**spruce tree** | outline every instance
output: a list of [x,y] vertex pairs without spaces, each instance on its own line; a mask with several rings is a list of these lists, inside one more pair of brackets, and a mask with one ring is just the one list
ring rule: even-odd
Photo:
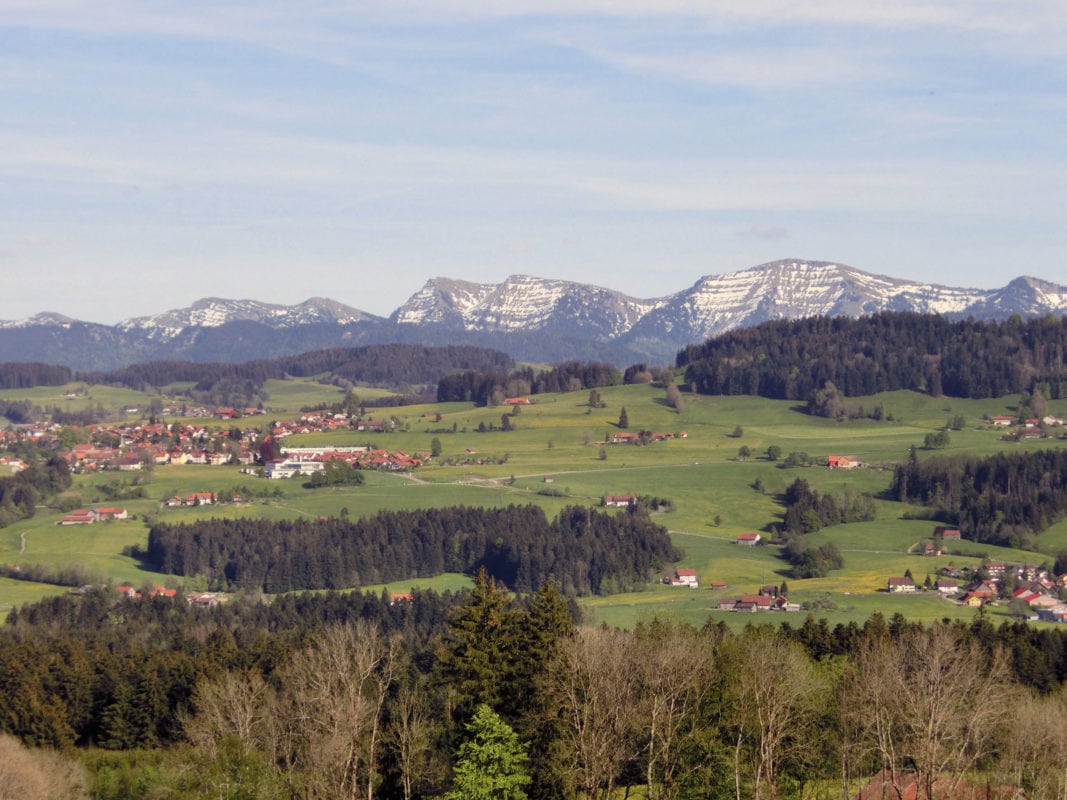
[[452,788],[445,794],[446,800],[526,800],[525,788],[531,781],[527,768],[527,749],[510,726],[484,703],[479,705],[466,727],[469,738],[459,748],[456,755]]

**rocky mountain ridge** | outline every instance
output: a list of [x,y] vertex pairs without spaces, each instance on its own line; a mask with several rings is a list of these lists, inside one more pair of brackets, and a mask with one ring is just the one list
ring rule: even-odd
[[1002,288],[990,290],[956,288],[881,276],[836,263],[795,260],[776,261],[734,273],[703,276],[691,287],[665,297],[642,300],[612,289],[564,280],[515,275],[496,285],[443,278],[431,279],[386,319],[331,300],[316,297],[290,307],[249,300],[203,299],[186,308],[124,320],[114,327],[82,322],[47,312],[22,321],[0,322],[0,361],[40,361],[83,369],[107,369],[147,360],[238,361],[273,357],[320,348],[396,342],[435,344],[474,344],[501,349],[522,360],[556,362],[567,359],[606,360],[622,365],[642,360],[667,364],[681,347],[733,329],[772,320],[827,314],[853,316],[887,310],[939,313],[951,317],[999,318],[1067,313],[1067,287],[1031,277],[1018,277]]

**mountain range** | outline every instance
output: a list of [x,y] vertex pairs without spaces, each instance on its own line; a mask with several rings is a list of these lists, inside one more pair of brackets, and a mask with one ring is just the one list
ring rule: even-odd
[[886,310],[938,313],[951,318],[997,319],[1067,313],[1067,287],[1031,277],[1018,277],[1002,288],[989,290],[955,288],[888,277],[833,263],[790,259],[777,261],[733,273],[704,276],[688,289],[660,298],[640,299],[612,289],[575,282],[518,275],[494,285],[438,277],[430,280],[388,317],[376,316],[329,299],[314,298],[290,307],[251,300],[202,299],[185,308],[125,320],[113,326],[84,322],[47,312],[19,321],[0,321],[0,361],[41,362],[86,370],[104,370],[152,360],[220,361],[239,362],[328,348],[399,342],[437,345],[470,344],[502,350],[522,361],[557,362],[571,359],[608,361],[621,366],[644,360],[657,365],[673,362],[677,350],[731,329],[773,320],[819,315],[860,315]]

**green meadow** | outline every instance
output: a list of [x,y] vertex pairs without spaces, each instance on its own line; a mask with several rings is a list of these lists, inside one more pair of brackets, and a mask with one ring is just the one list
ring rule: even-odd
[[[911,550],[932,532],[933,523],[902,518],[911,508],[879,498],[875,521],[834,527],[810,535],[813,542],[835,541],[844,556],[845,568],[823,579],[792,580],[775,546],[745,548],[732,543],[738,533],[766,530],[784,511],[776,497],[798,475],[820,491],[851,490],[879,495],[889,486],[893,468],[915,445],[919,458],[962,453],[988,454],[1003,450],[1034,450],[1067,445],[1067,440],[1007,442],[980,418],[1012,412],[1016,397],[973,402],[898,391],[863,399],[864,405],[883,404],[887,419],[838,422],[810,417],[793,403],[750,397],[685,396],[681,413],[666,405],[663,388],[637,385],[600,389],[605,408],[588,408],[588,391],[535,396],[533,404],[513,409],[457,403],[366,410],[376,419],[393,418],[393,433],[342,432],[288,437],[284,445],[365,444],[392,451],[429,452],[437,439],[442,456],[411,474],[367,473],[364,486],[308,490],[298,480],[268,481],[231,466],[159,466],[144,474],[112,473],[77,477],[62,506],[124,505],[132,518],[85,526],[59,526],[60,508],[40,508],[35,517],[0,530],[0,563],[76,567],[112,580],[177,584],[183,579],[146,572],[124,550],[144,544],[151,523],[217,517],[366,516],[381,510],[456,505],[538,504],[551,516],[567,504],[598,505],[603,495],[633,493],[670,499],[674,509],[657,516],[686,555],[679,566],[697,568],[703,588],[692,590],[652,583],[642,592],[580,600],[591,619],[625,627],[655,615],[671,615],[700,625],[710,617],[736,626],[768,618],[714,611],[720,598],[755,593],[761,584],[788,581],[792,601],[813,603],[830,622],[862,621],[875,611],[926,620],[973,616],[975,612],[925,593],[907,598],[882,592],[887,578],[910,570],[918,583],[949,562],[961,567],[988,558],[1041,564],[1067,545],[1067,521],[1039,536],[1039,553],[962,543],[954,554],[931,559]],[[341,400],[340,390],[308,380],[267,382],[268,405],[296,413],[299,408]],[[784,469],[764,457],[771,444],[783,453],[804,452],[823,464],[828,454],[852,454],[868,466],[846,472],[818,466]],[[66,588],[0,578],[0,611]],[[226,490],[242,494],[246,503],[174,509],[161,504],[170,496]],[[676,438],[643,446],[608,444],[625,407],[631,432],[672,433]],[[151,399],[139,393],[91,386],[77,402],[146,406]],[[965,430],[951,432],[948,448],[935,452],[921,450],[924,437],[961,413],[968,422]],[[66,396],[64,388],[15,393],[43,405]],[[422,585],[453,589],[467,581],[461,576],[442,576]],[[1052,401],[1048,412],[1067,417],[1067,401]],[[799,625],[802,615],[773,615]],[[709,590],[712,580],[726,583],[727,589]],[[402,592],[411,582],[399,582],[388,589]],[[505,414],[514,430],[500,431]],[[356,389],[368,400],[374,390]]]

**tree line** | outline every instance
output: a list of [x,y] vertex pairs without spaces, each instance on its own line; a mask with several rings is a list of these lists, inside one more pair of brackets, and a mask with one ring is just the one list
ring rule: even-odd
[[1067,450],[1047,450],[1027,453],[1001,453],[986,457],[967,456],[918,460],[913,453],[905,463],[897,465],[889,490],[891,496],[903,502],[919,503],[935,510],[940,520],[960,528],[968,538],[981,542],[1006,546],[1033,548],[1035,536],[1067,515]]
[[857,318],[820,316],[797,320],[767,322],[754,327],[728,332],[698,345],[687,346],[677,354],[676,366],[685,368],[686,381],[699,393],[718,395],[756,395],[775,399],[809,400],[828,383],[848,397],[867,396],[886,391],[904,389],[940,396],[986,398],[1039,389],[1047,400],[1067,396],[1067,317],[1048,316],[1024,321],[1017,317],[1001,322],[968,320],[952,322],[942,316],[903,312],[883,312]]
[[606,800],[636,788],[650,799],[764,800],[852,794],[855,785],[877,774],[882,794],[932,799],[986,795],[989,787],[1019,787],[1030,798],[1057,798],[1067,787],[1067,632],[1010,624],[944,622],[925,627],[898,616],[830,626],[809,616],[799,627],[749,626],[737,633],[714,621],[701,628],[653,619],[630,631],[576,625],[573,609],[550,583],[529,595],[514,596],[482,571],[472,589],[454,597],[413,591],[410,601],[366,594],[279,597],[269,605],[247,598],[213,610],[188,606],[183,599],[112,600],[101,593],[52,599],[18,611],[0,631],[0,729],[32,745],[103,747],[86,755],[92,794],[98,800],[193,798],[464,798],[488,776],[500,777],[498,797]]
[[565,594],[605,594],[636,589],[682,555],[671,544],[666,529],[652,522],[645,511],[602,512],[578,506],[565,507],[551,523],[540,508],[529,505],[498,508],[451,507],[410,511],[385,511],[357,521],[330,518],[313,520],[213,519],[180,524],[158,523],[150,529],[144,559],[152,569],[169,574],[206,577],[212,587],[252,589],[273,593],[310,589],[339,589],[453,572],[475,573],[480,568],[519,591],[531,591],[551,578],[557,581]]
[[12,475],[0,477],[0,528],[22,519],[33,517],[39,502],[52,497],[72,485],[69,468],[65,460],[31,444],[19,451],[27,460],[27,467]]
[[481,406],[498,405],[509,397],[520,397],[539,394],[577,391],[621,384],[623,378],[618,370],[609,363],[569,361],[545,370],[535,370],[529,366],[509,371],[488,371],[470,370],[445,376],[438,383],[437,402],[471,402]]

